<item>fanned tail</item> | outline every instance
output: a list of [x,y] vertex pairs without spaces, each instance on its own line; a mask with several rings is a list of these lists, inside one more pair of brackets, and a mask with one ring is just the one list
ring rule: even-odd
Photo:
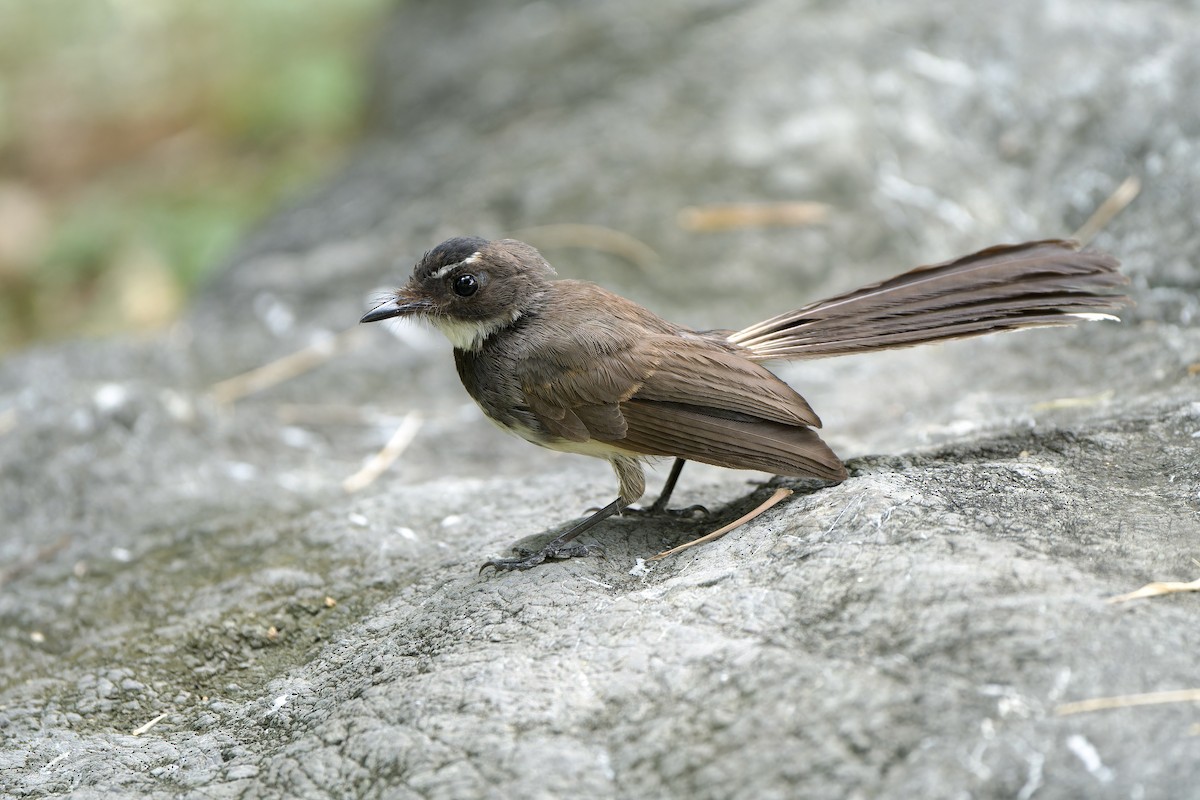
[[1115,258],[1102,252],[1080,252],[1078,243],[1067,240],[1047,240],[1020,244],[995,246],[945,263],[921,267],[879,283],[773,317],[728,336],[729,341],[749,349],[753,360],[814,358],[909,346],[1022,328],[1073,324],[1081,319],[1116,319],[1113,313],[1130,302],[1119,290],[1127,282]]

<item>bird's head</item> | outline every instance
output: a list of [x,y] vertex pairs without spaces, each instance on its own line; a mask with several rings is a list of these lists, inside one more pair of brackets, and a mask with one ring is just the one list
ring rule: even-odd
[[476,237],[459,237],[444,241],[421,257],[406,285],[388,294],[384,302],[363,316],[359,322],[371,322],[398,317],[408,317],[428,322],[438,328],[458,350],[477,350],[490,335],[512,324],[522,316],[536,309],[555,271],[534,247],[516,240],[506,239],[490,241]]

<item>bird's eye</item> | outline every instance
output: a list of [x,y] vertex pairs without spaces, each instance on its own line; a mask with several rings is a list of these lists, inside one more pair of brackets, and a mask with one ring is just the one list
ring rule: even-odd
[[477,278],[473,275],[469,274],[463,274],[456,277],[452,283],[452,289],[457,296],[464,297],[470,297],[478,291],[479,285]]

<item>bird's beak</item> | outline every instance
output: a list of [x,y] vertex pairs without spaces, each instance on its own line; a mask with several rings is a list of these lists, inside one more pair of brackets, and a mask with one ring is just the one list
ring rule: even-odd
[[431,305],[429,301],[423,298],[414,297],[398,292],[395,296],[368,312],[360,319],[360,323],[374,322],[419,312],[428,309]]

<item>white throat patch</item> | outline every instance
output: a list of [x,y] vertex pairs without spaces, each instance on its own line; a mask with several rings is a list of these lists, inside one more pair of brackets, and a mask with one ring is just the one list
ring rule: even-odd
[[468,351],[477,351],[490,336],[520,318],[521,312],[515,312],[510,319],[493,319],[474,321],[460,320],[443,317],[430,317],[429,322],[440,330],[456,349]]

